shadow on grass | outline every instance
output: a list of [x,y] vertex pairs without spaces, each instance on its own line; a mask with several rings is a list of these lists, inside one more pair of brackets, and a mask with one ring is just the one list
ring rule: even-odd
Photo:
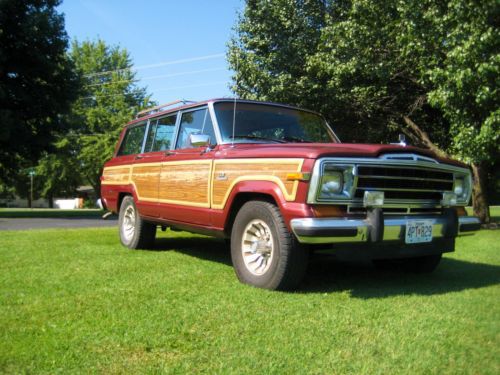
[[358,262],[354,263],[337,261],[334,257],[326,255],[314,255],[311,260],[306,278],[299,292],[304,293],[320,293],[340,291],[349,291],[353,297],[368,299],[404,295],[429,295],[442,294],[500,284],[500,266],[479,263],[475,263],[444,257],[437,269],[432,274],[415,274],[402,271],[380,270],[375,269],[370,262]]
[[161,238],[156,240],[153,251],[167,251],[171,250],[190,256],[227,265],[232,266],[229,247],[225,244],[224,240],[213,238],[187,237]]
[[[366,299],[388,297],[402,295],[433,295],[478,288],[500,284],[500,266],[479,263],[475,263],[444,257],[436,271],[430,274],[414,274],[401,271],[381,270],[375,269],[370,262],[347,262],[337,260],[335,256],[324,254],[312,254],[310,261],[307,274],[301,286],[295,293],[321,293],[349,291],[353,297]],[[223,240],[211,238],[186,237],[164,238],[158,240],[153,251],[163,251],[172,250],[190,256],[231,266],[231,258],[229,249]]]

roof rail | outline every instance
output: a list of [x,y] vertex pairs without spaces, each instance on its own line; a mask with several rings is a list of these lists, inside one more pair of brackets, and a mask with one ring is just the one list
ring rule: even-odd
[[137,113],[136,118],[138,118],[142,116],[147,114],[151,114],[159,111],[164,108],[165,108],[178,104],[182,103],[184,105],[190,103],[196,103],[195,101],[180,99],[181,100],[176,100],[171,102],[156,106],[145,109]]

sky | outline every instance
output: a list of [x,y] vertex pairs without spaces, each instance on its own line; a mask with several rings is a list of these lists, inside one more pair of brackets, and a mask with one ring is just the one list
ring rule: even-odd
[[146,87],[154,100],[161,104],[180,99],[197,101],[221,97],[229,97],[233,95],[229,88],[231,75],[225,56],[227,45],[238,17],[238,11],[243,10],[244,0],[142,0],[64,0],[57,10],[65,15],[66,30],[70,39],[80,41],[101,39],[110,45],[117,45],[128,50],[136,70],[139,86]]

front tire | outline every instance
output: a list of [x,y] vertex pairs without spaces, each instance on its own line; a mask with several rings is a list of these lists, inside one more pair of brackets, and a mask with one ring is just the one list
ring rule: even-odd
[[131,249],[140,249],[149,248],[154,244],[157,226],[154,224],[144,221],[140,216],[137,210],[134,200],[132,196],[125,196],[120,207],[119,220],[119,234],[121,243],[125,246]]
[[231,235],[231,256],[236,275],[241,282],[257,287],[274,290],[288,290],[297,287],[303,278],[307,269],[308,255],[307,249],[301,246],[287,228],[279,210],[275,205],[264,201],[250,201],[243,205],[236,216]]

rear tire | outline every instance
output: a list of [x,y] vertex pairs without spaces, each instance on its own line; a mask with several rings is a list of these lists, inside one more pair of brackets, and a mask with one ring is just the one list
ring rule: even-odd
[[121,203],[119,217],[119,234],[121,243],[125,246],[131,249],[139,249],[150,248],[154,244],[156,233],[157,225],[144,221],[140,216],[137,210],[134,200],[132,196],[126,196]]
[[231,256],[236,275],[241,282],[257,287],[274,290],[288,290],[296,288],[302,280],[306,272],[309,255],[306,248],[300,245],[294,236],[287,228],[279,210],[275,205],[264,201],[249,201],[243,205],[236,216],[231,235]]
[[438,266],[442,258],[442,254],[435,255],[429,255],[420,257],[401,259],[381,259],[373,260],[372,262],[376,268],[384,270],[399,270],[416,273],[430,273],[434,271]]

